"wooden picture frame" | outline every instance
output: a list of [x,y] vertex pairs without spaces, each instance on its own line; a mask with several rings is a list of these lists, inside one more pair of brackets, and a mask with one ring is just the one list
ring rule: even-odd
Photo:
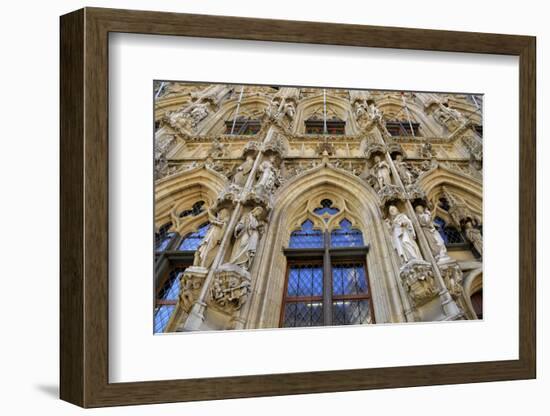
[[[61,105],[61,158],[60,335],[60,395],[62,399],[83,407],[92,407],[327,392],[536,378],[535,286],[536,278],[536,157],[535,146],[536,106],[535,85],[536,41],[534,37],[524,36],[336,24],[92,8],[85,8],[63,16],[60,21]],[[519,56],[520,75],[519,86],[520,141],[519,222],[520,247],[519,258],[519,360],[514,360],[297,373],[122,383],[109,383],[108,374],[108,52],[108,36],[110,32],[305,43],[509,55]]]

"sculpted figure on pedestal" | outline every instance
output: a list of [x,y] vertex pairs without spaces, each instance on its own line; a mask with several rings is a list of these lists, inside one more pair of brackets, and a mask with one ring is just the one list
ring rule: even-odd
[[392,242],[401,260],[405,264],[412,260],[422,260],[421,254],[417,244],[416,243],[416,235],[411,221],[406,214],[400,212],[396,206],[392,205],[389,208],[390,221],[392,232]]
[[448,257],[446,247],[444,242],[439,232],[435,226],[433,222],[431,212],[427,209],[421,205],[417,205],[415,209],[420,224],[423,230],[427,240],[430,248],[433,254],[437,261],[444,259]]
[[210,216],[210,227],[201,243],[195,252],[193,266],[198,266],[206,268],[209,268],[213,261],[217,250],[216,249],[220,243],[225,231],[226,225],[229,218],[229,211],[223,207],[218,213],[216,217]]
[[391,173],[390,168],[386,161],[383,160],[377,155],[374,160],[374,164],[372,170],[376,177],[380,188],[381,190],[384,186],[391,185]]
[[400,176],[405,185],[409,185],[413,183],[414,181],[414,175],[409,169],[406,162],[403,159],[402,155],[398,154],[395,161],[395,165]]
[[474,227],[473,226],[472,221],[468,220],[465,224],[465,234],[468,240],[470,241],[481,256],[483,255],[483,239],[480,230]]
[[376,120],[381,120],[383,115],[382,111],[373,103],[375,102],[371,102],[368,107],[368,112],[371,119]]
[[191,118],[193,119],[193,126],[196,127],[204,118],[208,116],[208,105],[204,103],[199,103],[194,105],[194,106],[190,111]]
[[260,219],[263,213],[263,208],[257,207],[242,216],[234,231],[235,242],[230,262],[231,263],[239,266],[248,271],[252,265],[253,261],[260,238],[260,233],[262,226]]
[[249,154],[244,162],[238,167],[236,172],[233,178],[233,183],[241,187],[245,185],[248,176],[253,166],[254,162],[253,156]]
[[274,167],[270,160],[264,160],[260,165],[258,169],[261,175],[256,186],[256,192],[260,194],[269,193],[274,189],[276,183],[277,175]]

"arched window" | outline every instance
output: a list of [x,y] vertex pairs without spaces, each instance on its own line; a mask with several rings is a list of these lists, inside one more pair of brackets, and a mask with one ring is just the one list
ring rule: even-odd
[[350,221],[344,218],[339,224],[341,228],[340,229],[336,229],[331,232],[331,247],[351,247],[364,246],[362,232],[357,229],[351,229],[352,225]]
[[179,246],[178,250],[183,251],[192,251],[196,250],[202,241],[206,234],[211,224],[207,222],[203,224],[199,227],[197,231],[187,234],[182,240]]
[[168,277],[164,283],[159,289],[156,294],[156,299],[154,313],[154,333],[164,332],[171,316],[177,304],[180,288],[180,278],[185,268],[179,267],[169,273]]
[[447,247],[460,246],[467,244],[464,237],[460,231],[456,227],[448,226],[444,220],[439,217],[435,217],[434,222],[436,225],[440,234],[444,241]]
[[172,226],[172,222],[168,222],[160,227],[158,232],[155,233],[155,252],[160,253],[166,250],[170,245],[173,239],[176,234],[175,232],[167,232]]
[[258,133],[261,128],[261,124],[260,120],[256,119],[252,119],[244,117],[238,117],[237,119],[225,121],[225,134],[232,135],[254,135]]
[[[323,232],[312,229],[313,223],[308,220],[304,222],[300,231],[295,231],[291,236],[288,249],[284,250],[288,263],[288,268],[281,312],[281,327],[292,327],[357,324],[374,323],[374,314],[369,287],[365,260],[367,249],[363,242],[361,230],[351,228],[351,222],[344,218],[340,223],[341,228]],[[323,206],[318,210],[335,210],[328,201]],[[336,213],[331,211],[324,211],[323,214]]]
[[324,119],[315,115],[306,120],[305,121],[305,133],[319,135],[323,134],[336,135],[345,135],[345,121],[342,120],[336,117],[335,116],[329,119]]
[[313,222],[307,219],[302,225],[301,230],[298,230],[291,233],[289,244],[289,248],[317,248],[323,246],[323,235],[321,230],[313,230]]

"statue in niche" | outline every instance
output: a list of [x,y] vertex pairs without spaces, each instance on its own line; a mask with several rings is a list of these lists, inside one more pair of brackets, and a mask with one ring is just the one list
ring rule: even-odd
[[296,112],[294,104],[291,102],[287,102],[289,103],[285,103],[284,107],[284,111],[285,115],[289,117],[292,120],[294,117]]
[[245,161],[238,167],[236,172],[233,178],[233,183],[241,187],[243,187],[246,183],[247,178],[254,164],[254,160],[252,155],[248,154]]
[[422,260],[421,254],[416,241],[416,235],[411,221],[406,214],[400,212],[396,206],[392,205],[389,208],[389,217],[392,233],[392,241],[400,259],[405,264],[413,260]]
[[431,143],[427,141],[421,145],[420,152],[420,156],[424,158],[432,158],[435,156],[435,152],[433,151],[433,147]]
[[274,189],[276,182],[277,178],[277,174],[271,160],[264,160],[260,165],[258,169],[261,175],[256,186],[256,192],[261,194],[270,192]]
[[182,110],[175,111],[167,111],[165,114],[165,118],[170,126],[178,130],[188,131],[192,129],[193,125],[191,120],[186,112]]
[[358,120],[364,117],[367,113],[367,107],[365,102],[363,101],[356,101],[354,105],[355,109],[355,115]]
[[207,268],[211,266],[217,251],[216,248],[220,244],[224,234],[229,216],[229,212],[225,207],[217,213],[216,217],[211,215],[209,219],[211,225],[204,238],[195,252],[193,266],[197,266]]
[[483,239],[480,230],[474,227],[472,221],[468,220],[464,226],[466,238],[470,241],[478,253],[482,256],[483,254]]
[[431,213],[428,209],[421,205],[417,205],[415,209],[419,222],[423,230],[431,250],[437,261],[439,261],[448,258],[446,246],[438,230],[433,222]]
[[438,123],[444,127],[448,128],[450,131],[455,129],[465,122],[464,116],[457,110],[449,107],[445,105],[440,104],[438,108],[434,111],[433,116]]
[[242,216],[236,227],[234,232],[235,242],[230,262],[231,263],[239,266],[248,271],[252,265],[260,238],[260,233],[263,225],[260,219],[264,211],[262,207],[255,207],[254,209]]
[[374,159],[374,164],[372,168],[372,171],[375,175],[377,179],[380,189],[387,185],[391,185],[391,173],[389,165],[386,161],[381,159],[381,157],[377,155]]
[[396,155],[395,165],[397,170],[401,178],[405,185],[409,185],[413,183],[414,181],[414,177],[413,173],[409,170],[407,163],[403,160],[403,158],[401,154]]
[[368,106],[368,108],[367,110],[371,119],[376,120],[381,120],[383,116],[383,114],[381,110],[373,103],[375,102],[371,102]]

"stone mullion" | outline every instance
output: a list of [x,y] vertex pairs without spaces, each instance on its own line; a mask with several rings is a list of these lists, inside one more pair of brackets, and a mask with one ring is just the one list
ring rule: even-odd
[[[232,235],[241,215],[243,207],[241,202],[252,187],[258,167],[263,157],[263,152],[259,150],[246,182],[242,189],[230,219],[226,230],[215,257],[206,277],[198,297],[193,306],[183,327],[184,330],[198,330],[205,318],[204,313],[207,306],[206,304],[209,291],[214,279],[214,271],[218,268],[225,257]],[[269,141],[273,133],[273,127],[271,126],[264,139],[264,142]]]
[[[431,263],[439,291],[439,294],[443,309],[446,315],[450,317],[453,317],[460,314],[461,312],[459,308],[452,298],[446,286],[438,266],[437,262],[434,257],[424,233],[423,229],[420,225],[412,204],[409,199],[405,200],[406,213],[412,222],[418,238],[420,248],[425,259],[426,259]],[[407,194],[406,189],[402,182],[397,170],[388,152],[386,152],[385,158],[389,165],[396,183],[403,191],[406,196]]]

